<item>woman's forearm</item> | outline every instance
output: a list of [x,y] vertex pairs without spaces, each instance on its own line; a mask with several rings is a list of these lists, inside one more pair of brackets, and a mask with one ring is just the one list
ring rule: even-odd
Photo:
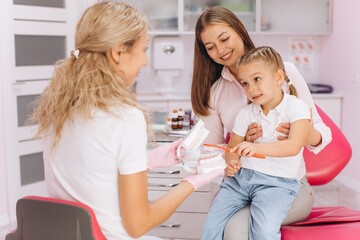
[[322,142],[322,137],[321,133],[314,128],[313,127],[309,133],[307,140],[307,145],[309,145],[313,147],[315,147],[321,144]]
[[158,199],[149,204],[148,199],[148,190],[147,186],[148,182],[146,171],[127,175],[120,175],[119,182],[120,201],[121,213],[124,227],[129,235],[134,238],[138,238],[171,216],[171,215],[180,204],[194,191],[194,187],[189,182],[181,182],[174,188]]

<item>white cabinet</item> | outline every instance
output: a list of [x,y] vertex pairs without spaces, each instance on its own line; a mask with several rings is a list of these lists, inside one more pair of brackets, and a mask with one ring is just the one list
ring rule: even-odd
[[134,6],[145,12],[150,22],[150,32],[154,34],[193,34],[196,22],[201,13],[208,7],[217,5],[225,7],[234,12],[241,20],[249,32],[255,34],[295,34],[318,35],[329,34],[331,31],[331,16],[332,0],[267,0],[168,0],[155,0],[151,1],[133,0],[126,0],[129,4]]
[[4,121],[4,158],[6,162],[6,179],[7,189],[5,197],[9,212],[9,219],[12,223],[16,218],[15,207],[17,199],[26,195],[46,195],[46,189],[44,179],[44,167],[40,140],[33,140],[34,128],[26,124],[26,119],[32,112],[34,106],[30,104],[38,98],[51,77],[54,63],[58,60],[66,57],[73,47],[74,31],[76,20],[77,1],[67,0],[47,1],[39,0],[16,0],[12,1],[0,1],[2,12],[0,28],[1,32],[0,41],[2,53],[0,57],[0,64],[1,105],[2,111],[0,111],[4,116],[0,116]]
[[201,13],[208,7],[217,5],[225,7],[234,12],[243,23],[246,27],[249,32],[254,32],[256,24],[256,0],[244,0],[240,1],[236,0],[223,0],[219,1],[209,0],[204,1],[202,0],[184,0],[184,5],[182,6],[183,14],[183,32],[194,32],[196,22]]
[[312,94],[315,104],[319,106],[334,122],[341,130],[342,110],[342,101],[343,97],[342,94]]
[[331,31],[331,0],[287,0],[261,0],[256,3],[261,5],[259,7],[260,15],[260,19],[258,19],[256,31],[261,33],[282,34],[304,34],[308,35],[313,34],[318,35],[329,34]]
[[[179,206],[174,214],[167,220],[149,232],[148,235],[156,236],[167,239],[199,239],[205,218],[211,204],[214,194],[218,189],[218,183],[214,183],[203,187],[194,192]],[[149,193],[149,201],[151,202],[157,199],[177,185],[181,180],[184,177],[188,174],[181,166],[176,166],[176,167],[157,170],[152,171],[148,173]]]
[[181,12],[181,7],[183,3],[183,0],[154,0],[150,1],[138,0],[117,0],[119,1],[127,3],[130,5],[135,7],[145,13],[149,21],[150,25],[150,32],[157,34],[176,34],[183,29],[182,25],[184,25],[180,22],[181,18],[180,16]]
[[173,95],[151,94],[148,94],[144,95],[138,95],[137,98],[138,101],[149,108],[149,109],[153,111],[164,112],[169,112],[173,109],[176,108],[191,109],[191,102],[190,97],[189,95],[179,96]]

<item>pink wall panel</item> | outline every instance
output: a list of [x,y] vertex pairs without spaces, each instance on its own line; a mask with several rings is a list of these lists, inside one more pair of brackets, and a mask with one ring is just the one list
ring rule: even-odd
[[342,92],[344,97],[343,101],[342,124],[342,129],[352,145],[353,149],[353,156],[350,162],[340,176],[343,177],[354,184],[353,188],[357,188],[360,193],[360,176],[359,172],[360,166],[360,143],[359,139],[360,133],[360,108],[357,106],[360,101],[360,11],[360,1],[354,0],[333,0],[333,26],[331,36],[321,38],[319,42],[320,50],[320,57],[319,61],[320,67],[320,82],[332,84],[337,92]]

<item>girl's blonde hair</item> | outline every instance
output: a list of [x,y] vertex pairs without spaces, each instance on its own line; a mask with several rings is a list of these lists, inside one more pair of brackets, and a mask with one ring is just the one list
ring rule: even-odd
[[116,106],[133,106],[143,111],[148,125],[150,121],[148,112],[136,101],[136,96],[126,84],[126,78],[125,74],[119,75],[108,60],[105,54],[116,46],[124,46],[127,51],[131,51],[134,44],[148,30],[148,21],[143,13],[126,4],[118,2],[101,2],[90,7],[86,10],[77,24],[75,40],[76,51],[69,58],[61,60],[56,63],[52,79],[36,103],[37,107],[35,111],[28,121],[31,123],[38,123],[39,127],[35,137],[41,137],[47,134],[51,131],[55,136],[53,147],[58,143],[65,121],[69,120],[75,113],[84,119],[91,118],[91,110],[96,109],[109,112],[111,107]]
[[261,61],[269,65],[274,68],[275,72],[279,69],[283,71],[284,73],[285,79],[289,87],[289,91],[290,95],[294,95],[297,96],[297,92],[296,89],[291,82],[286,73],[283,61],[281,55],[277,52],[271,47],[267,46],[263,46],[254,49],[243,55],[239,60],[236,67],[240,67],[242,65],[256,61]]

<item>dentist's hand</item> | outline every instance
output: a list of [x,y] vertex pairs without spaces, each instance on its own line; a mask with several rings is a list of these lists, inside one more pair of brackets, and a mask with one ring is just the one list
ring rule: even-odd
[[186,181],[193,185],[195,191],[200,188],[208,184],[214,179],[218,177],[222,177],[224,175],[224,171],[223,169],[219,169],[210,173],[204,174],[189,175],[182,179],[181,181]]
[[184,140],[181,138],[171,143],[164,145],[162,145],[152,150],[147,153],[148,164],[148,168],[149,170],[153,170],[155,168],[161,167],[165,168],[166,167],[170,167],[174,166],[179,163],[179,161],[176,155],[176,151],[179,144]]

